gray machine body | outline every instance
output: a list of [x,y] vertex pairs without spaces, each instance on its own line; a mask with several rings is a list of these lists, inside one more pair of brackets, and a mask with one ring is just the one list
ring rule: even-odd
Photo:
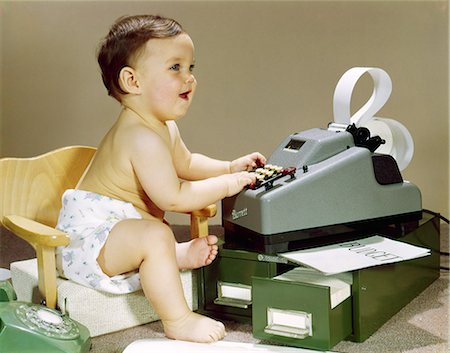
[[412,183],[404,181],[382,186],[375,177],[372,159],[373,153],[366,148],[355,146],[352,135],[345,131],[337,132],[317,128],[290,135],[276,149],[268,160],[268,163],[284,167],[297,167],[294,178],[287,176],[274,181],[272,188],[247,189],[232,197],[225,199],[222,204],[222,216],[224,221],[240,226],[262,235],[267,235],[353,222],[389,217],[389,216],[421,212],[422,206],[420,190]]

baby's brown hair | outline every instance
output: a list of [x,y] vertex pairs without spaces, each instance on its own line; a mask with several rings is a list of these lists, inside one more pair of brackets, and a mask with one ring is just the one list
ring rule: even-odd
[[101,69],[103,82],[107,90],[109,95],[113,97],[120,102],[122,94],[128,94],[121,89],[119,82],[119,76],[121,69],[127,66],[132,66],[133,62],[143,49],[148,40],[155,38],[170,38],[185,32],[179,23],[172,19],[159,16],[149,15],[121,16],[112,26],[108,34],[100,44],[97,58]]

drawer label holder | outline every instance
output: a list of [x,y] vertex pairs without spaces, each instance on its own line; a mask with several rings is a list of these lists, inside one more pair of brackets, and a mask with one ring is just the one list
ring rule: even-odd
[[307,312],[290,310],[283,310],[269,307],[267,310],[267,325],[264,330],[265,333],[299,339],[303,339],[312,336],[312,314]]
[[238,283],[233,283],[218,281],[217,284],[217,289],[218,297],[214,301],[215,304],[246,309],[252,304],[252,288],[250,285],[246,285]]

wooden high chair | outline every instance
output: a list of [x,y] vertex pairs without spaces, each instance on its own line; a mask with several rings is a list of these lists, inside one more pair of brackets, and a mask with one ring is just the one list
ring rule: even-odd
[[[55,248],[69,244],[69,235],[54,228],[56,224],[61,206],[61,197],[65,190],[74,188],[87,167],[96,151],[94,147],[76,146],[70,146],[55,150],[39,156],[30,158],[6,158],[0,159],[0,223],[13,233],[31,244],[36,251],[38,284],[39,291],[48,307],[53,308],[57,307],[57,275],[55,261]],[[200,237],[208,235],[208,224],[207,218],[216,215],[216,205],[211,205],[206,208],[191,213],[191,237]]]

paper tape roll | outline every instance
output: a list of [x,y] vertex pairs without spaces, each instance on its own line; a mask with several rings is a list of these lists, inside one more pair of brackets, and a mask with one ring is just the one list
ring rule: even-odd
[[372,135],[377,135],[384,139],[386,143],[380,146],[376,151],[377,153],[390,154],[396,161],[400,170],[404,170],[409,164],[412,159],[414,152],[414,145],[412,137],[406,127],[396,120],[385,118],[374,117],[366,122],[363,126],[369,129]]
[[[354,124],[358,127],[364,127],[368,128],[372,136],[378,135],[387,142],[378,148],[375,152],[389,154],[395,158],[400,170],[404,170],[409,164],[412,158],[414,151],[414,146],[412,137],[406,127],[397,121],[392,119],[373,117],[382,108],[389,98],[392,91],[392,82],[388,74],[383,70],[379,68],[368,67],[355,67],[345,72],[338,82],[334,94],[333,102],[334,124],[331,128],[336,127],[342,130],[349,125]],[[353,90],[359,79],[366,73],[371,75],[374,85],[373,92],[369,99],[355,114],[351,115],[350,109]]]

